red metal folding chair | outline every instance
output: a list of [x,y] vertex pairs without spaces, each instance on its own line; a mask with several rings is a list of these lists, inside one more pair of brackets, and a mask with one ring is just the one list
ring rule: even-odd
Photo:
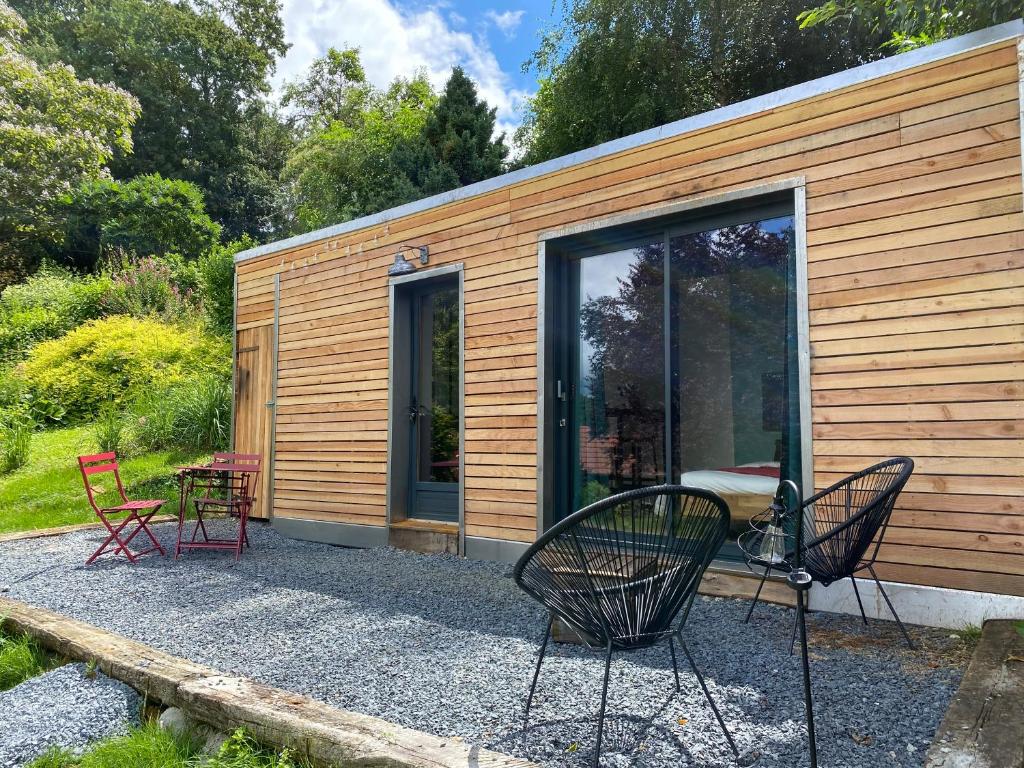
[[[91,564],[112,545],[116,544],[113,555],[124,554],[130,562],[134,563],[138,557],[157,551],[162,555],[166,553],[147,525],[166,500],[129,500],[126,495],[119,474],[116,452],[109,452],[93,455],[79,456],[78,460],[89,502],[110,534],[85,564]],[[95,476],[104,473],[112,473],[122,504],[109,507],[101,507],[95,497],[104,491],[95,481]],[[142,551],[133,552],[128,545],[141,532],[145,532],[154,546]],[[108,516],[127,511],[127,515],[115,528]]]
[[[235,550],[236,560],[240,558],[243,545],[249,546],[247,534],[247,520],[255,501],[262,455],[227,452],[221,452],[213,454],[213,460],[205,472],[201,470],[192,472],[188,487],[197,517],[189,540],[182,539],[185,525],[183,502],[179,518],[179,539],[175,554],[176,558],[182,549],[201,548],[214,548],[231,549]],[[207,513],[224,513],[239,520],[238,538],[211,538],[206,529],[204,517]],[[201,531],[202,541],[196,539]]]

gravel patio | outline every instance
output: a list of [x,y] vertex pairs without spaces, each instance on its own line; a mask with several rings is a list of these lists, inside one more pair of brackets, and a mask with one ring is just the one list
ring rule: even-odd
[[[508,565],[389,550],[353,550],[285,539],[264,525],[250,527],[251,549],[239,563],[223,552],[195,552],[178,560],[149,556],[133,567],[121,559],[82,565],[101,537],[94,531],[0,544],[0,590],[5,596],[54,610],[198,662],[441,736],[462,739],[552,766],[587,766],[593,746],[604,659],[577,646],[555,645],[544,665],[528,731],[521,730],[522,709],[546,616],[512,584]],[[815,613],[809,621],[821,768],[919,767],[966,664],[948,631],[911,628],[924,652],[906,651],[892,624],[875,622],[865,631],[859,619]],[[788,656],[790,610],[762,605],[749,625],[742,624],[746,604],[736,600],[698,598],[685,633],[743,755],[740,765],[787,768],[807,763],[798,655]],[[693,676],[681,666],[683,693],[675,694],[667,646],[613,658],[602,766],[736,766]],[[161,524],[154,529],[170,552],[175,527]]]

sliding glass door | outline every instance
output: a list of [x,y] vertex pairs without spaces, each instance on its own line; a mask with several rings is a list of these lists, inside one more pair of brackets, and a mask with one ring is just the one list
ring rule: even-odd
[[798,381],[796,359],[795,297],[792,293],[793,217],[780,216],[670,236],[669,251],[672,482],[714,491],[729,504],[734,536],[746,529],[750,517],[767,507],[782,477],[800,483]]
[[558,390],[563,399],[559,432],[566,466],[557,474],[566,491],[555,496],[561,506],[555,519],[606,496],[633,488],[670,481],[715,491],[729,503],[735,535],[744,529],[750,516],[767,506],[782,477],[801,482],[793,220],[791,209],[777,206],[699,221],[576,251],[565,263],[564,297],[568,310],[564,371],[559,373]]
[[575,509],[624,490],[664,482],[666,463],[664,328],[664,239],[658,239],[583,258],[574,263],[576,346],[573,389],[573,500]]

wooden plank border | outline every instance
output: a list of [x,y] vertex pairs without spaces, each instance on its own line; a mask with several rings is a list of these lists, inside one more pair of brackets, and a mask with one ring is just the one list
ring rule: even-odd
[[319,764],[346,765],[385,765],[397,768],[537,768],[534,763],[408,728],[374,717],[336,708],[306,696],[260,684],[248,678],[224,675],[215,669],[160,651],[138,642],[48,610],[0,597],[0,621],[8,628],[28,634],[60,656],[96,664],[106,675],[127,683],[148,698],[182,709],[188,716],[226,732],[242,726],[260,742],[288,749]]

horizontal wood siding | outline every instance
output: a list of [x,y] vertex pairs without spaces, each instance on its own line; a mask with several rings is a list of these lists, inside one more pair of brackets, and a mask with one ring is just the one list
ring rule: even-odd
[[387,405],[387,271],[399,242],[428,243],[432,266],[462,262],[465,270],[465,510],[466,534],[530,542],[536,533],[537,369],[537,242],[544,231],[802,175],[806,181],[814,472],[819,488],[879,457],[907,453],[919,463],[881,550],[880,576],[917,583],[1024,595],[1024,257],[1017,46],[1011,41],[742,119],[656,142],[373,227],[246,262],[239,266],[238,327],[271,322],[273,274],[282,274],[274,511],[280,516],[384,524]]

